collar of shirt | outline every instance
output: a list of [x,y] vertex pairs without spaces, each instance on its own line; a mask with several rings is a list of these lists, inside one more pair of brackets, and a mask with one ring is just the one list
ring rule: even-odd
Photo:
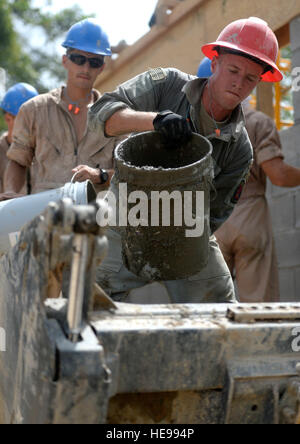
[[[218,136],[216,133],[206,136],[209,139],[216,139],[223,140],[228,143],[232,138],[235,142],[238,139],[242,131],[245,126],[245,121],[241,105],[238,105],[233,111],[230,119],[227,125],[221,128],[221,134]],[[186,83],[182,90],[186,94],[187,98],[190,103],[192,108],[196,111],[194,115],[196,122],[200,115],[201,101],[202,96],[204,88],[207,83],[207,79],[197,78]]]
[[8,133],[6,130],[5,132],[0,135],[0,149],[5,151],[5,152],[9,149],[10,145],[10,144],[7,139]]
[[[60,87],[55,89],[49,92],[49,93],[52,97],[53,101],[58,105],[62,107],[66,110],[68,110],[68,106],[66,102],[62,99],[63,91],[63,90],[65,87],[66,86],[62,86]],[[92,89],[93,94],[96,99],[95,101],[97,101],[99,100],[101,96],[99,92],[96,89]]]

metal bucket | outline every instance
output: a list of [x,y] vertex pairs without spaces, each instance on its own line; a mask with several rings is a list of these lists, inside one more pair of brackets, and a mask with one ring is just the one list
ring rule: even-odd
[[[120,200],[124,201],[124,196],[120,196],[120,189],[126,185],[127,191],[127,207],[128,221],[127,226],[120,227],[123,259],[128,269],[140,277],[152,280],[170,280],[186,278],[199,272],[207,264],[209,255],[210,217],[210,194],[213,175],[212,145],[206,138],[194,133],[189,141],[176,147],[170,146],[159,132],[148,132],[129,137],[118,146],[115,153],[115,168],[114,187],[119,186],[117,192],[120,211]],[[137,213],[138,208],[132,202],[140,195],[140,226],[129,216]],[[191,223],[195,219],[194,230]]]
[[20,198],[8,200],[0,203],[0,255],[5,253],[17,242],[19,230],[27,223],[44,211],[51,200],[56,202],[67,197],[71,198],[75,205],[84,205],[96,199],[96,192],[93,185],[89,180],[84,182],[66,183],[63,187],[46,191],[41,193],[31,195]]

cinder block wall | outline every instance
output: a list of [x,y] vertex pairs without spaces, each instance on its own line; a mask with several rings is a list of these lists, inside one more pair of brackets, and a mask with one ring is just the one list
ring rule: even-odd
[[[280,293],[281,301],[285,302],[296,301],[300,302],[300,187],[292,188],[284,188],[273,186],[268,180],[267,192],[267,196],[270,207],[279,268],[280,288]],[[280,132],[285,158],[285,162],[296,167],[300,168],[300,123],[291,128]]]
[[[269,202],[272,218],[273,229],[277,253],[280,278],[280,291],[281,301],[296,301],[300,302],[300,187],[294,188],[295,189],[275,187],[268,182],[267,197]],[[293,90],[294,119],[295,123],[291,128],[284,130],[280,133],[285,158],[285,162],[296,167],[300,168],[300,90]],[[296,16],[290,23],[290,40],[292,56],[292,68],[300,66],[300,16]]]

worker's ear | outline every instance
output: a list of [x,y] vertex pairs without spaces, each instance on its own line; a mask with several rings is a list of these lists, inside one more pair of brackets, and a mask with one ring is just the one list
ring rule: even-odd
[[214,56],[211,62],[211,69],[212,73],[215,73],[217,64],[219,62],[219,58],[216,56]]
[[15,119],[15,116],[10,113],[6,112],[4,114],[4,119],[7,125],[13,124]]
[[65,53],[62,57],[62,64],[65,69],[66,69],[66,65],[68,60],[68,58],[66,54]]
[[99,75],[104,69],[106,64],[104,63],[100,69],[99,71]]

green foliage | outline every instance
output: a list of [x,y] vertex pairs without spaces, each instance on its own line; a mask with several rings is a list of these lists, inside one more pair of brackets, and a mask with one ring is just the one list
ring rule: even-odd
[[[32,0],[0,0],[0,66],[6,71],[7,81],[7,88],[18,82],[26,82],[33,85],[41,94],[49,89],[44,79],[46,74],[47,78],[51,79],[53,83],[61,84],[65,77],[65,72],[61,65],[61,58],[58,52],[59,42],[62,41],[64,33],[69,29],[71,25],[81,20],[86,17],[78,6],[64,9],[56,14],[47,13],[43,12],[43,8],[34,8],[32,5]],[[39,34],[47,44],[47,50],[43,42],[41,47],[38,46],[33,48],[31,43],[25,35],[31,35],[34,30],[39,30]],[[0,133],[5,127],[2,114],[0,115]],[[45,0],[45,7],[52,1]]]

